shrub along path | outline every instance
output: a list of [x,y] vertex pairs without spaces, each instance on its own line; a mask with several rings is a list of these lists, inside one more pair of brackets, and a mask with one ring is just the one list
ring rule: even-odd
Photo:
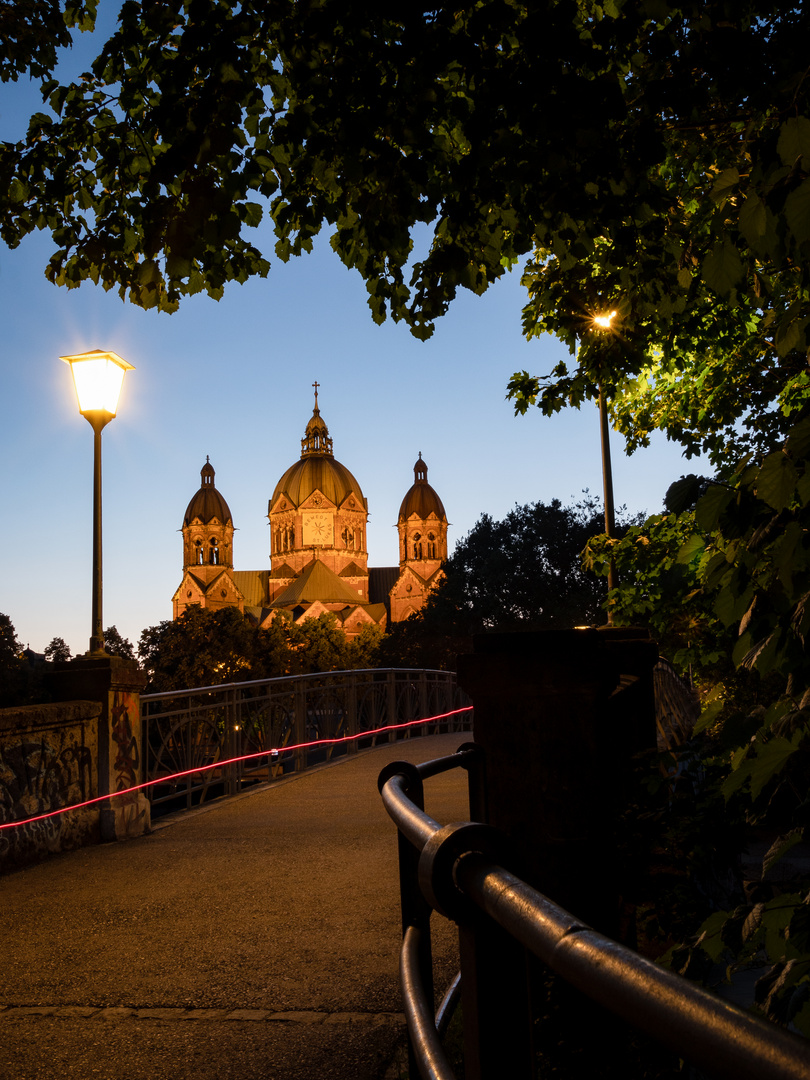
[[[371,1080],[398,1075],[403,1025],[397,975],[400,926],[395,830],[376,791],[376,776],[392,760],[424,761],[454,751],[467,737],[458,734],[414,739],[383,747],[178,818],[141,839],[80,850],[0,878],[0,1079],[225,1080]],[[442,822],[467,819],[466,774],[458,770],[426,782],[427,811]],[[440,993],[458,968],[454,928],[435,918],[436,985]]]

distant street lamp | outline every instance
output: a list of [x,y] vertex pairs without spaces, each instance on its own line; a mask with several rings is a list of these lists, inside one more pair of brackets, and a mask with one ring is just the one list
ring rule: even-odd
[[94,430],[93,558],[92,625],[89,654],[104,653],[102,618],[102,526],[101,503],[101,430],[115,417],[124,376],[133,366],[113,352],[95,350],[59,358],[70,365],[78,400],[80,413],[88,420]]
[[[599,388],[598,404],[600,419],[601,445],[603,480],[605,524],[605,532],[609,539],[615,539],[615,516],[612,471],[609,440],[609,429],[605,396],[600,383]],[[604,331],[611,331],[612,323],[617,314],[615,310],[608,313],[594,316],[591,321],[593,325]],[[618,576],[612,556],[609,563],[608,578],[609,591],[618,587]],[[611,612],[608,608],[608,624],[612,624],[613,620]]]

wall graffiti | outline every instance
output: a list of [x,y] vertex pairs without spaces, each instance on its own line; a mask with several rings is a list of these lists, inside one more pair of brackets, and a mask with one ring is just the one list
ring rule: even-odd
[[[130,717],[139,718],[139,698],[137,694],[125,691],[114,691],[111,712],[111,751],[114,747],[116,752],[111,769],[111,790],[124,791],[139,784],[140,751],[138,740],[135,735]],[[133,835],[143,831],[148,806],[143,794],[132,792],[115,800],[116,826],[116,835]]]
[[[87,732],[84,724],[72,724],[66,727],[53,727],[21,732],[3,732],[0,738],[0,822],[26,819],[81,802],[95,796],[93,757],[95,748],[87,744]],[[79,811],[5,830],[0,833],[0,859],[17,861],[20,854],[32,850],[55,851],[82,841],[88,830],[88,813]]]

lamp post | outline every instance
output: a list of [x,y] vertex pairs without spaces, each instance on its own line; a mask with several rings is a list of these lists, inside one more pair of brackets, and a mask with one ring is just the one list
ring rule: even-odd
[[[609,438],[609,429],[605,396],[600,382],[599,389],[598,404],[600,419],[600,428],[605,520],[605,533],[611,541],[615,536],[615,519],[613,485]],[[610,331],[612,322],[617,314],[615,310],[608,313],[597,315],[592,318],[593,325],[604,331]],[[613,591],[618,585],[618,577],[614,561],[611,556],[608,572],[608,588]],[[612,625],[613,620],[612,613],[608,608],[608,624]]]
[[133,366],[113,352],[95,350],[59,358],[70,365],[78,400],[80,413],[87,419],[94,431],[93,553],[92,621],[89,654],[104,653],[102,618],[102,525],[101,502],[101,430],[115,417],[124,376]]

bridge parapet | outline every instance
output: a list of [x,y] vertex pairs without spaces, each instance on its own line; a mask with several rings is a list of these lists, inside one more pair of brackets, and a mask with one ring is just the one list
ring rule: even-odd
[[[385,741],[393,742],[412,733],[433,733],[469,725],[469,718],[438,718],[467,702],[453,672],[424,669],[363,669],[267,679],[146,695],[141,698],[142,735],[152,806],[191,807],[217,794],[237,794],[245,785],[274,780],[284,773],[298,772]],[[436,716],[435,724],[424,722]]]
[[[96,796],[98,787],[98,723],[102,705],[91,700],[66,703],[36,705],[0,710],[0,824],[34,817]],[[99,806],[94,806],[0,831],[0,867],[5,870],[41,860],[45,856],[98,841],[99,835]]]

